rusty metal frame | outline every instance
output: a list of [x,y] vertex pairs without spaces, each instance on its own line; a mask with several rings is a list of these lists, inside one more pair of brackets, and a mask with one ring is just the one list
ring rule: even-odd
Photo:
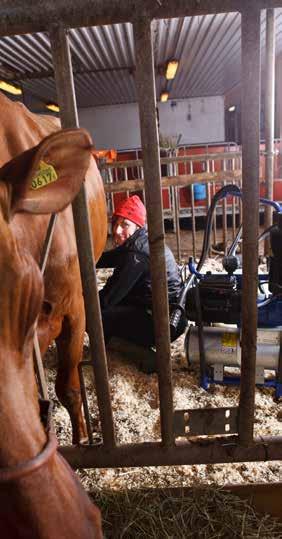
[[242,301],[242,338],[241,345],[242,349],[240,394],[239,405],[240,410],[238,427],[240,442],[244,445],[251,445],[253,441],[255,386],[257,315],[257,295],[258,281],[257,272],[258,250],[259,220],[259,155],[260,109],[260,10],[248,7],[242,14],[242,129],[242,154],[243,228],[244,239],[243,244],[243,278]]
[[[95,271],[85,192],[83,187],[73,205],[73,209],[91,350],[95,357],[94,368],[103,438],[103,445],[99,446],[60,448],[63,454],[75,467],[92,467],[188,464],[266,460],[282,459],[282,437],[253,439],[255,370],[256,352],[256,323],[258,202],[259,138],[260,9],[282,7],[282,0],[218,0],[95,0],[70,1],[66,5],[65,0],[50,0],[44,3],[38,0],[32,2],[3,0],[0,9],[1,20],[0,35],[11,35],[31,32],[50,31],[58,98],[62,113],[62,126],[75,128],[78,124],[70,55],[66,31],[68,27],[90,26],[126,22],[133,22],[137,64],[136,77],[140,111],[141,134],[144,162],[145,191],[147,204],[153,290],[153,304],[157,346],[162,442],[126,445],[116,447],[108,382],[108,378]],[[151,21],[155,18],[166,18],[199,15],[240,10],[242,17],[242,51],[243,159],[243,202],[244,236],[243,268],[244,278],[242,358],[242,368],[239,413],[238,436],[233,436],[199,439],[195,441],[175,442],[173,428],[173,413],[168,314],[161,193],[159,148],[156,115],[156,103],[151,35]]]
[[173,406],[172,379],[170,355],[169,313],[165,258],[165,240],[162,201],[161,184],[160,180],[161,176],[158,128],[157,127],[157,116],[156,95],[154,75],[154,63],[151,27],[151,21],[146,17],[133,24],[136,59],[136,82],[139,105],[139,110],[143,156],[145,190],[149,239],[151,276],[152,280],[152,297],[158,372],[161,427],[162,439],[165,446],[172,447],[174,442],[173,427]]
[[4,36],[44,31],[48,31],[51,26],[60,23],[66,27],[73,28],[85,26],[97,26],[115,23],[132,22],[144,18],[148,20],[231,12],[244,12],[246,8],[251,12],[269,8],[281,7],[281,0],[231,0],[106,0],[79,0],[69,0],[66,4],[65,0],[49,0],[45,2],[38,0],[29,1],[25,0],[1,0],[1,24],[0,35]]
[[[225,171],[200,173],[184,174],[173,176],[163,176],[161,179],[161,187],[182,187],[192,185],[196,183],[205,183],[209,182],[214,183],[219,183],[228,180],[232,183],[235,179],[241,181],[242,175],[241,169],[234,171]],[[107,183],[104,185],[105,191],[108,193],[134,191],[144,189],[144,180],[138,179],[132,180],[123,180],[112,183]]]
[[[275,102],[274,98],[275,90],[275,17],[273,9],[268,9],[266,13],[266,55],[265,98],[265,170],[266,192],[266,197],[273,201],[274,158],[274,112]],[[270,206],[266,206],[265,211],[265,227],[267,228],[271,226],[272,222],[272,210]],[[265,241],[265,254],[270,255],[270,246],[269,237]]]
[[[76,238],[85,305],[87,328],[89,336],[93,369],[96,382],[96,389],[104,446],[109,449],[115,446],[115,438],[108,377],[107,362],[103,334],[93,248],[85,186],[84,182],[72,205]],[[75,95],[69,43],[65,28],[59,25],[54,25],[50,31],[50,36],[58,98],[61,111],[62,127],[78,127],[78,118]]]
[[114,449],[106,450],[102,446],[60,447],[60,451],[70,464],[75,468],[131,467],[147,466],[212,464],[223,463],[269,461],[281,460],[282,450],[282,437],[263,437],[254,440],[254,444],[248,448],[239,444],[236,436],[205,438],[189,442],[177,442],[169,448],[165,447],[161,442],[137,444],[125,444]]

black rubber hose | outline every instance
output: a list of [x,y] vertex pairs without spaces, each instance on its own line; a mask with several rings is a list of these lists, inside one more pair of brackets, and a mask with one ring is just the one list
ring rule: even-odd
[[[212,221],[214,210],[218,202],[229,194],[236,196],[240,196],[241,192],[237,185],[226,185],[216,193],[213,198],[207,214],[207,219],[204,237],[201,257],[196,269],[199,271],[203,265],[207,256],[210,244],[210,238],[212,227]],[[170,326],[171,340],[174,339],[176,331],[181,319],[182,315],[185,314],[185,310],[186,296],[189,289],[192,286],[195,279],[195,275],[191,275],[188,279],[183,288],[177,303],[170,317]]]

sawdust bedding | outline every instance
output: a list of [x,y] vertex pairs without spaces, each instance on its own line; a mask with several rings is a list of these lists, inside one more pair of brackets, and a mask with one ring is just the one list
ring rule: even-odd
[[[79,472],[84,487],[88,490],[95,488],[102,489],[145,488],[157,488],[215,484],[222,485],[233,483],[275,482],[282,481],[281,461],[267,463],[252,463],[159,467],[150,467],[130,469],[121,469],[83,470]],[[133,364],[128,363],[116,352],[110,351],[108,355],[109,375],[110,387],[117,440],[121,444],[156,440],[160,440],[160,427],[158,407],[158,382],[156,374],[148,375],[138,371]],[[239,387],[213,385],[208,392],[199,387],[197,370],[188,369],[184,351],[184,336],[171,345],[174,391],[174,404],[176,409],[208,407],[238,406]],[[282,404],[274,401],[273,389],[257,387],[255,401],[256,408],[254,429],[256,435],[282,435]],[[71,443],[71,428],[68,414],[58,401],[54,392],[55,369],[50,368],[47,372],[50,395],[54,400],[54,422],[59,441],[63,445]],[[92,420],[93,430],[97,432],[94,438],[97,443],[101,440],[99,432],[98,412],[91,368],[85,368],[84,374]],[[110,270],[98,270],[98,286],[102,287],[110,273]],[[208,264],[208,269],[219,272],[220,268],[218,261],[212,260]],[[89,349],[86,337],[84,351],[85,357],[89,357]],[[49,350],[49,359],[54,357],[55,351],[54,347]]]

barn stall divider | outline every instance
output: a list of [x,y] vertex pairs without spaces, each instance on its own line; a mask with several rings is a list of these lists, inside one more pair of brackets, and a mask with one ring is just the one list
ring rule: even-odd
[[[233,143],[212,144],[212,149],[209,145],[178,147],[173,150],[166,150],[167,156],[163,156],[164,150],[161,149],[161,182],[163,202],[163,218],[172,222],[173,230],[176,234],[177,256],[179,263],[183,262],[181,254],[180,220],[186,218],[190,219],[192,234],[192,254],[195,259],[197,255],[197,218],[206,216],[212,198],[216,192],[226,184],[234,184],[241,188],[242,182],[242,153],[239,147]],[[140,149],[115,152],[117,160],[111,155],[105,158],[105,151],[98,151],[94,152],[104,182],[104,186],[107,198],[108,216],[110,220],[116,205],[131,193],[142,194],[144,199],[144,180],[142,154]],[[268,158],[267,141],[260,144],[260,196],[271,200],[282,201],[282,183],[280,165],[280,155],[281,139],[275,139],[272,143],[270,165]],[[213,244],[217,253],[218,249],[226,254],[228,238],[227,219],[231,216],[232,240],[236,237],[237,220],[241,221],[241,199],[226,198],[216,207],[212,226]],[[272,218],[272,206],[266,205],[261,207],[260,214],[264,213],[264,221],[267,229]],[[265,239],[264,254],[270,253]],[[217,227],[217,219],[220,215],[221,223]],[[218,234],[219,227],[223,231],[220,238]],[[202,189],[198,194],[196,190],[200,185]],[[216,154],[211,150],[216,148]],[[269,192],[269,183],[272,187]]]
[[[161,177],[161,183],[164,207],[164,194],[169,200],[165,202],[169,207],[163,210],[163,219],[171,219],[176,236],[178,261],[181,262],[180,218],[191,217],[192,241],[192,254],[195,259],[197,255],[196,248],[196,238],[197,234],[196,217],[205,216],[213,195],[220,188],[228,182],[241,186],[242,175],[241,162],[242,155],[240,151],[224,151],[220,153],[194,154],[192,149],[192,154],[172,157],[161,157],[160,163],[173,172],[169,175]],[[142,177],[136,178],[135,171],[139,175],[143,170],[143,163],[142,159],[106,162],[102,159],[99,163],[99,168],[103,178],[105,191],[108,196],[108,213],[110,218],[115,206],[114,194],[127,193],[144,190],[144,181]],[[234,240],[236,233],[236,214],[240,216],[241,202],[233,197],[231,202],[224,200],[215,213],[213,224],[213,239],[215,246],[218,241],[216,219],[218,215],[222,216],[222,241],[224,252],[227,247],[227,217],[229,213],[232,217],[232,235]],[[206,192],[205,198],[197,203],[194,191],[194,185],[202,184]],[[190,204],[184,208],[181,204],[181,194],[178,189],[190,189]],[[194,172],[194,166],[200,165],[205,168],[205,172]],[[121,175],[124,179],[120,180]]]
[[[0,32],[2,36],[42,31],[49,32],[52,50],[57,91],[63,127],[78,127],[78,121],[67,29],[71,28],[129,22],[133,24],[136,60],[136,81],[139,104],[144,174],[144,185],[147,208],[156,339],[161,425],[161,442],[120,445],[116,444],[109,388],[106,355],[103,335],[93,252],[84,186],[73,204],[73,210],[88,329],[103,439],[103,444],[96,446],[92,444],[89,420],[88,425],[90,445],[81,447],[60,447],[64,456],[75,468],[100,467],[118,467],[263,461],[282,460],[282,437],[253,437],[255,383],[257,315],[257,277],[259,210],[259,188],[257,179],[259,174],[260,48],[260,10],[282,6],[282,0],[203,0],[192,2],[188,0],[122,0],[71,1],[66,4],[63,0],[41,2],[34,0],[31,5],[27,2],[3,2],[0,8],[1,21]],[[242,362],[239,408],[231,409],[177,410],[181,417],[182,430],[176,432],[170,356],[169,319],[165,265],[159,141],[157,126],[154,66],[151,27],[153,19],[190,16],[231,11],[241,12],[242,28],[242,129],[243,134],[242,159],[243,214],[244,232],[243,255]],[[208,416],[216,428],[217,437],[189,440],[186,435],[190,419],[196,413],[200,431]],[[232,415],[232,423],[228,421],[231,435],[226,436],[226,410]],[[207,427],[205,434],[215,434]]]

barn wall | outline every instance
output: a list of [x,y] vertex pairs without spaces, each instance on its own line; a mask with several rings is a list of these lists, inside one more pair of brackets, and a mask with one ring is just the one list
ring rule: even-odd
[[181,144],[188,144],[209,142],[224,141],[225,134],[224,131],[224,99],[220,96],[197,98],[181,100],[172,100],[167,103],[159,103],[160,132],[167,136],[182,134],[181,140]]
[[[165,136],[177,136],[182,133],[181,144],[185,144],[224,141],[224,100],[222,96],[212,96],[214,97],[195,98],[180,100],[174,100],[158,104],[159,114],[160,132]],[[118,150],[141,147],[138,106],[135,102],[131,104],[117,105],[106,107],[79,109],[79,117],[80,125],[88,129],[92,135],[96,149],[113,148]]]
[[[240,144],[241,142],[241,120],[240,116],[241,104],[241,85],[237,84],[236,86],[226,93],[224,97],[225,103],[226,122],[231,120],[235,120],[235,130],[235,136],[228,137],[228,132],[231,132],[227,125],[225,126],[226,137]],[[276,58],[275,71],[275,128],[274,137],[282,139],[282,53]],[[265,119],[264,115],[265,101],[265,66],[262,66],[261,81],[261,107],[260,130],[260,139],[265,140]],[[235,113],[229,113],[227,108],[231,105],[235,105],[236,109]]]

